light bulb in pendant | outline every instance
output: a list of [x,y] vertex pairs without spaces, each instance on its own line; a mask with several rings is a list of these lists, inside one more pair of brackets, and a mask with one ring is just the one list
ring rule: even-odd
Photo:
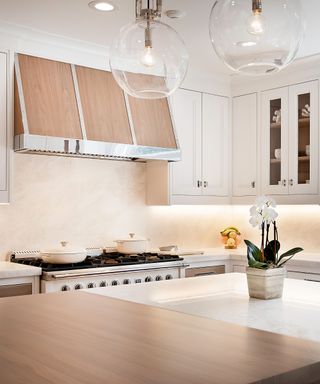
[[266,24],[265,19],[260,12],[256,12],[258,13],[254,13],[248,18],[247,25],[247,30],[250,34],[255,35],[261,35],[265,32],[266,28]]
[[151,46],[147,46],[145,47],[140,59],[141,63],[145,66],[150,67],[154,66],[156,63],[156,59],[153,51]]

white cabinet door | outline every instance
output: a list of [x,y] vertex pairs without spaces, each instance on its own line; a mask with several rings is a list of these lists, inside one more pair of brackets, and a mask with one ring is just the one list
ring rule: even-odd
[[318,194],[318,160],[319,156],[318,145],[318,129],[319,125],[318,110],[318,81],[313,81],[289,87],[289,125],[290,129],[289,140],[289,194]]
[[261,167],[262,189],[262,193],[275,195],[288,194],[288,171],[289,157],[288,134],[288,87],[262,92],[261,109],[262,109],[261,136]]
[[171,103],[175,127],[177,134],[182,156],[182,161],[172,164],[172,195],[201,195],[201,127],[202,123],[201,114],[201,93],[197,92],[179,89],[175,92],[171,99]]
[[229,190],[229,141],[230,137],[229,132],[229,98],[207,94],[203,94],[202,99],[202,167],[203,195],[214,196],[228,196]]
[[232,118],[233,122],[232,139],[232,145],[233,165],[232,169],[233,179],[233,196],[255,196],[257,193],[257,93],[244,95],[233,98]]
[[7,55],[4,53],[0,53],[0,203],[8,203],[8,162],[7,131],[7,67]]

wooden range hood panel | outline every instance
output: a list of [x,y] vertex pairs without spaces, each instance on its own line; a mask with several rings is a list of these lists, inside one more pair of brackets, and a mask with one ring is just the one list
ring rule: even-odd
[[78,139],[82,139],[82,134],[72,74],[71,65],[66,63],[20,54],[19,55],[19,64],[27,118],[28,123],[29,133],[36,135],[61,137]]
[[167,99],[158,99],[152,100],[144,99],[140,99],[129,96],[129,101],[132,118],[138,145],[167,148],[177,148],[177,144],[175,139],[168,102]]
[[87,139],[92,140],[118,143],[133,144],[128,115],[126,107],[125,98],[124,94],[114,79],[111,72],[104,71],[80,66],[76,66],[76,71],[80,96],[84,118],[85,128],[86,126]]
[[[129,96],[129,105],[130,109],[137,142],[138,145],[159,147],[166,148],[177,148],[177,145],[174,132],[168,100],[166,98],[158,99],[140,99]],[[138,89],[145,89],[146,83],[150,84],[150,87],[159,86],[159,90],[165,88],[165,81],[163,77],[151,75],[138,74],[127,72],[126,75],[133,88]]]
[[166,99],[152,100],[135,99],[125,95],[114,79],[110,72],[16,53],[15,62],[14,107],[15,121],[15,150],[24,152],[57,154],[58,155],[140,160],[154,160],[177,161],[182,157],[177,144],[171,118],[170,108]]

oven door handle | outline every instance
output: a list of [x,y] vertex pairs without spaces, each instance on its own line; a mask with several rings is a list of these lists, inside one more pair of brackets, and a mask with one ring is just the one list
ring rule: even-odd
[[72,278],[90,276],[96,276],[106,274],[114,273],[118,273],[147,271],[160,270],[158,269],[184,268],[189,267],[189,265],[184,263],[180,264],[176,264],[168,266],[161,266],[154,268],[129,269],[121,269],[119,268],[115,270],[107,271],[98,271],[95,273],[91,271],[92,272],[83,272],[69,273],[65,273],[49,275],[48,277],[56,280],[61,279]]

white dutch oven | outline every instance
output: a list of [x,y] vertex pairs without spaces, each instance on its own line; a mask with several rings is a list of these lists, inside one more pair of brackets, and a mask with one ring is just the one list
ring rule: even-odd
[[117,243],[117,249],[119,253],[128,254],[132,254],[143,253],[147,251],[147,248],[149,240],[135,235],[134,233],[130,233],[128,238],[117,240],[114,241]]
[[69,246],[67,242],[61,242],[61,247],[56,249],[41,251],[40,255],[43,261],[53,264],[58,264],[79,263],[86,259],[87,253],[85,249],[77,248],[73,248]]

